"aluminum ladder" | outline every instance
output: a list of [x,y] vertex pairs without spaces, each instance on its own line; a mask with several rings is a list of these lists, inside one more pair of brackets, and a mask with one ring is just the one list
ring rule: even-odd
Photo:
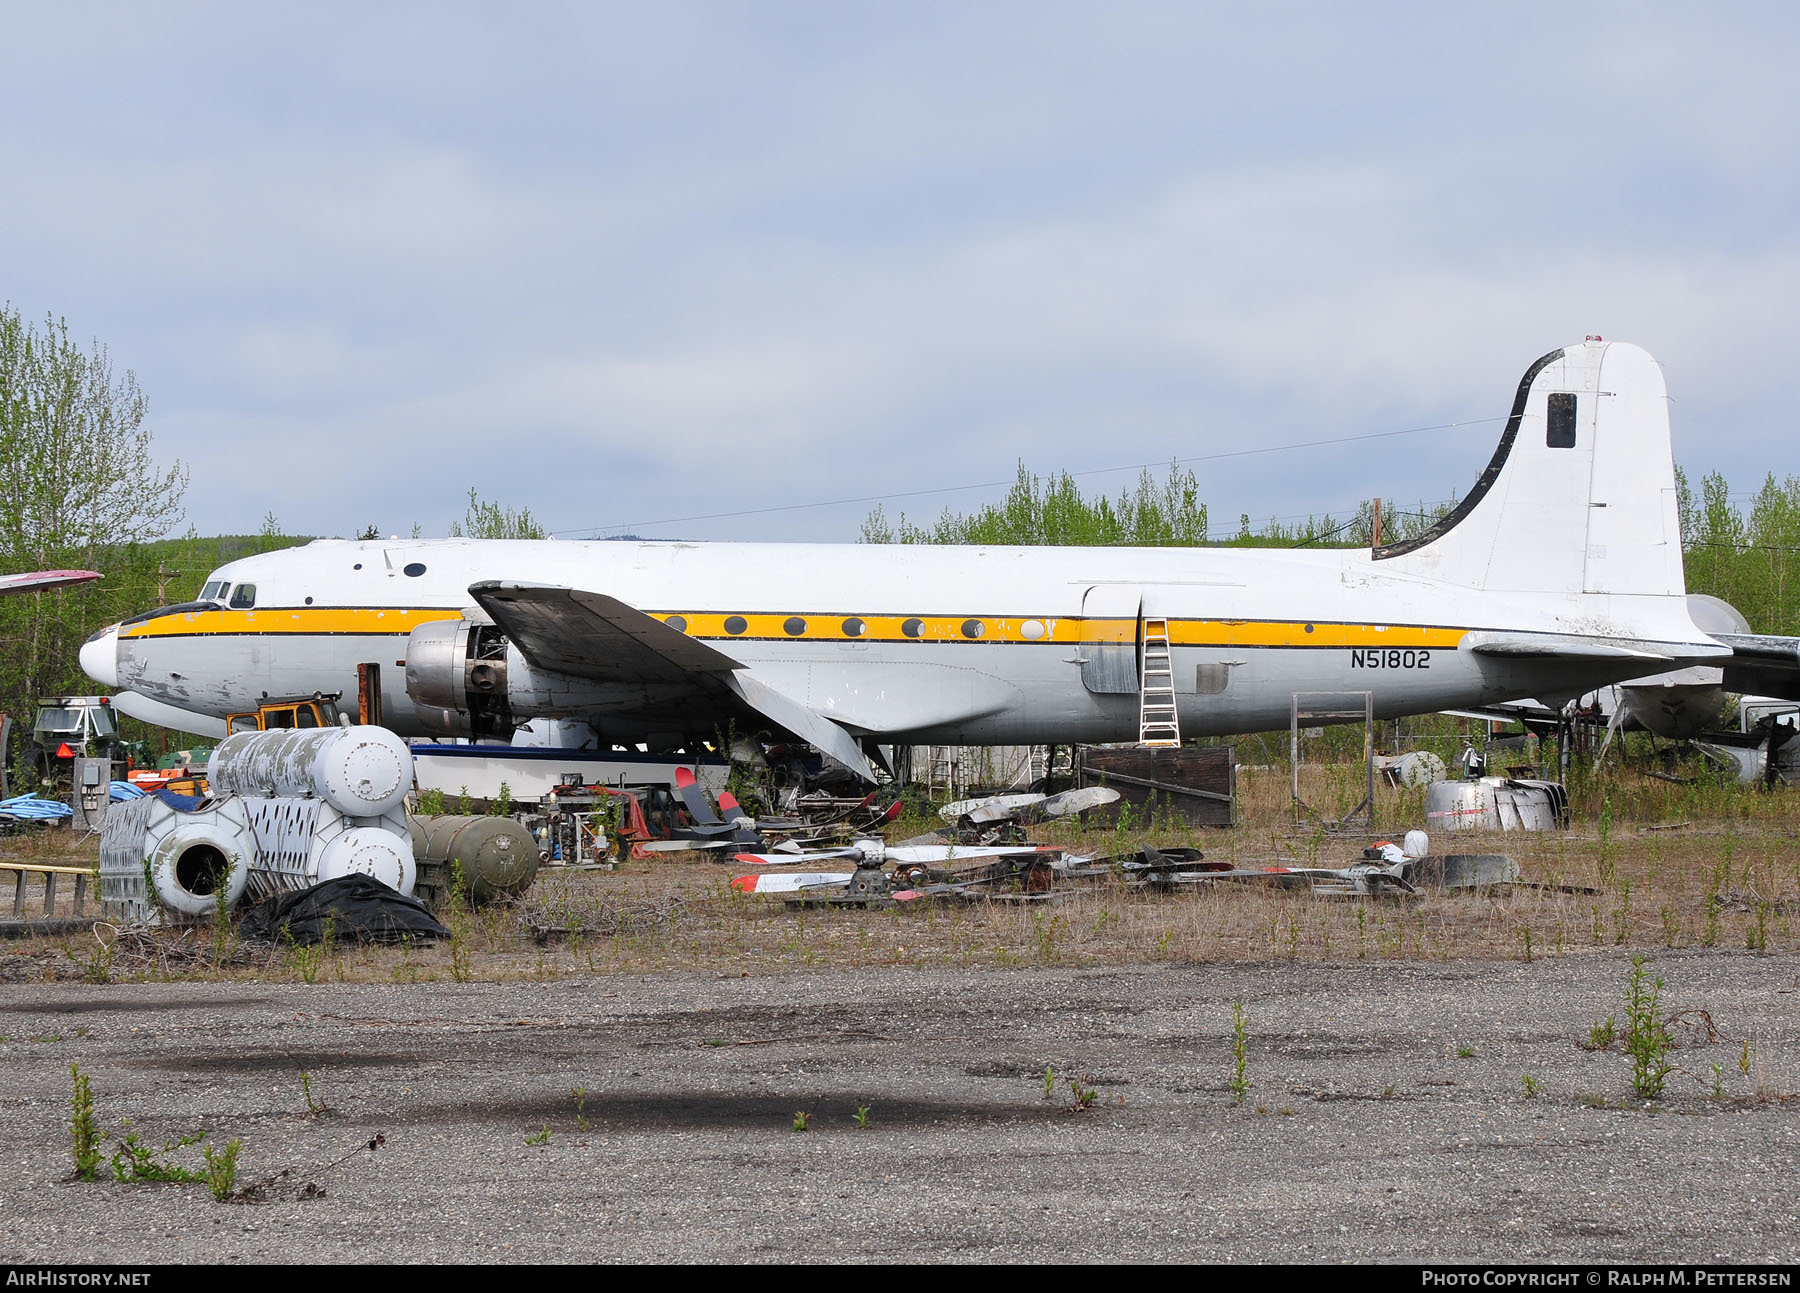
[[1155,747],[1176,747],[1181,743],[1175,694],[1170,643],[1166,618],[1144,618],[1143,623],[1143,642],[1141,662],[1139,745]]

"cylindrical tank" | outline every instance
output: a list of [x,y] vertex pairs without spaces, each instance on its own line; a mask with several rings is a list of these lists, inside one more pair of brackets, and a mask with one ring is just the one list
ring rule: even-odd
[[363,827],[349,830],[329,842],[319,856],[316,880],[322,882],[351,874],[366,874],[403,894],[412,894],[415,885],[416,867],[412,852],[403,841],[388,831],[379,828]]
[[523,825],[510,817],[447,815],[433,815],[411,818],[413,852],[420,862],[443,867],[445,888],[449,886],[453,869],[460,869],[469,900],[478,903],[517,895],[529,888],[539,866],[538,843]]
[[217,908],[219,886],[223,886],[226,908],[234,907],[244,892],[248,874],[248,852],[240,836],[207,821],[179,823],[158,841],[145,860],[155,900],[172,911],[192,918],[212,914]]
[[404,741],[388,729],[369,726],[234,733],[226,737],[214,751],[207,772],[213,793],[270,797],[317,796],[344,815],[357,818],[378,817],[399,807],[412,787],[412,753]]

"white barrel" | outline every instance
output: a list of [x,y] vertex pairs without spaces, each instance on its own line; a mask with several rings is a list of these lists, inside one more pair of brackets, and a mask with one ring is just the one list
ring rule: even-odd
[[209,915],[217,909],[219,884],[224,883],[226,907],[233,907],[243,895],[248,875],[248,851],[238,834],[207,821],[179,823],[157,842],[146,861],[156,901],[170,910],[191,917]]
[[1430,852],[1429,837],[1425,831],[1414,829],[1407,832],[1404,838],[1404,851],[1407,856],[1413,858],[1426,857]]
[[394,732],[376,726],[355,726],[231,734],[216,748],[209,764],[208,779],[214,793],[270,797],[317,796],[346,816],[357,818],[379,817],[401,806],[412,785],[411,749]]
[[316,882],[322,882],[351,874],[367,874],[403,894],[413,894],[416,877],[416,867],[409,841],[380,828],[353,828],[332,840],[319,855]]

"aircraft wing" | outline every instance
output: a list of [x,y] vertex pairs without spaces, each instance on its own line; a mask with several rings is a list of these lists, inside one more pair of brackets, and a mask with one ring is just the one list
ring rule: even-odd
[[103,577],[99,572],[80,570],[51,570],[0,576],[0,594],[6,594],[70,586],[94,581]]
[[673,701],[672,710],[713,709],[760,724],[769,723],[813,745],[870,782],[876,780],[872,766],[849,731],[809,707],[778,692],[753,676],[741,662],[610,596],[566,587],[488,580],[471,586],[469,592],[533,666],[602,684],[673,684],[689,692],[689,706]]

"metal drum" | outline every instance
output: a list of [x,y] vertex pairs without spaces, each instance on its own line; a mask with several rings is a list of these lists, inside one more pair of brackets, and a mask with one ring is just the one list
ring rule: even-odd
[[440,874],[442,888],[449,889],[453,870],[460,869],[469,901],[478,903],[516,896],[528,889],[539,867],[538,843],[523,825],[510,817],[435,815],[411,819],[413,851],[421,866],[432,868]]

